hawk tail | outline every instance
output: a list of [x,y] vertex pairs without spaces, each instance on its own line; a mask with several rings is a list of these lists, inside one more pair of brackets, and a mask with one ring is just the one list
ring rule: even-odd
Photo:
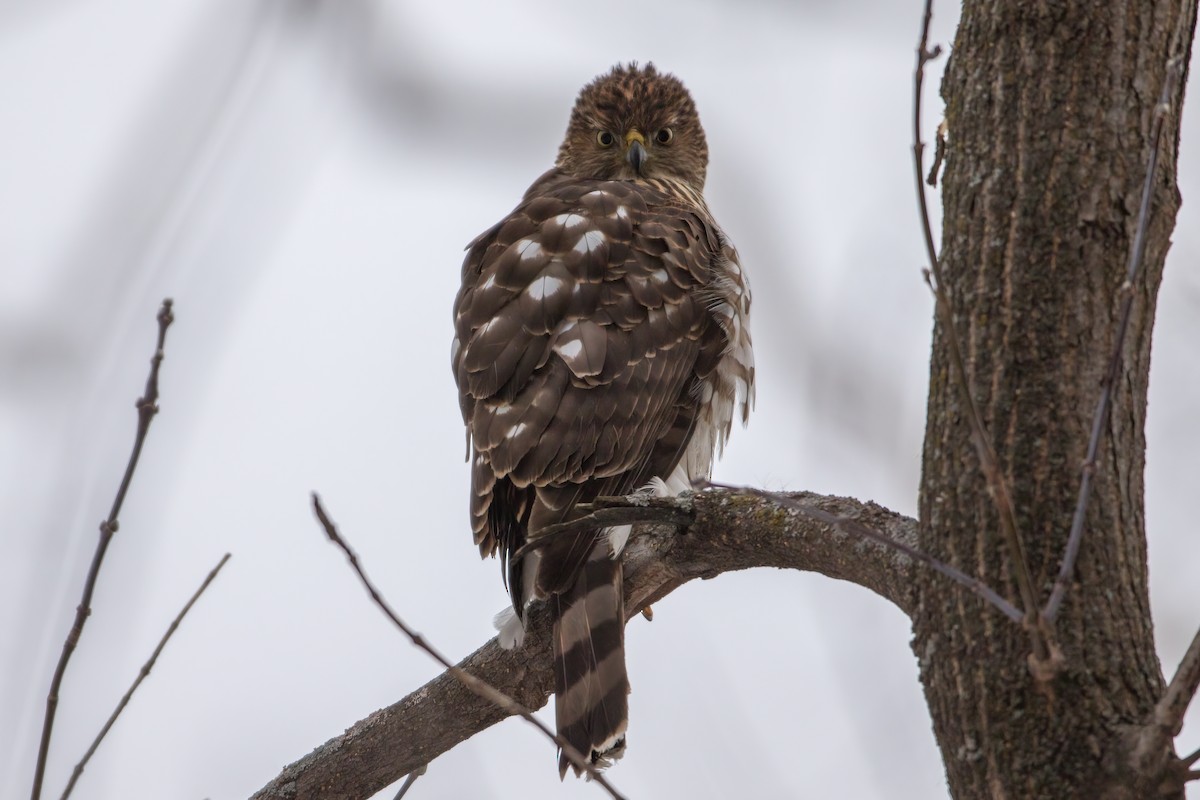
[[[556,683],[556,721],[558,734],[594,765],[604,768],[623,754],[628,717],[629,684],[625,664],[623,578],[621,561],[610,556],[607,537],[601,536],[594,545],[573,586],[560,594],[553,594],[553,654]],[[560,753],[559,770],[562,778],[570,764],[578,777],[582,770],[572,764],[565,753]]]

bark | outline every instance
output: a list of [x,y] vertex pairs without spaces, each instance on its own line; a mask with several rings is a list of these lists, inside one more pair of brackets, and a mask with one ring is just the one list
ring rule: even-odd
[[[684,532],[661,526],[639,531],[625,550],[627,611],[630,616],[692,579],[714,577],[723,572],[766,566],[812,571],[859,584],[890,600],[907,613],[913,609],[913,572],[928,572],[891,548],[855,537],[762,498],[708,491],[678,502],[694,516]],[[445,673],[388,708],[376,712],[283,770],[272,782],[253,796],[257,800],[273,798],[369,797],[467,738],[509,716],[503,710],[473,694],[449,674]],[[524,646],[512,651],[500,650],[494,638],[457,665],[533,710],[545,705],[553,688],[550,647],[550,616],[542,605],[534,605]],[[831,514],[851,518],[910,546],[916,541],[916,521],[874,505],[843,498],[798,493],[787,495]],[[983,613],[992,613],[975,600],[969,602]]]
[[[1044,603],[1064,552],[1096,399],[1115,338],[1118,305],[1151,143],[1149,132],[1178,18],[1190,42],[1196,6],[1173,1],[1013,3],[1007,0],[968,0],[942,88],[950,139],[944,178],[943,269],[972,388],[1011,491],[1035,586]],[[1154,646],[1147,588],[1143,485],[1147,386],[1156,296],[1180,198],[1175,182],[1182,79],[1168,118],[1142,275],[1135,287],[1135,304],[1075,576],[1056,626],[1064,666],[1049,683],[1038,682],[1026,666],[1031,647],[1028,633],[978,609],[940,581],[920,581],[913,643],[952,794],[957,798],[1106,798],[1183,797],[1177,784],[1160,793],[1157,776],[1133,765],[1130,730],[1146,722],[1165,687]],[[1015,602],[1012,555],[1005,547],[954,386],[945,347],[950,331],[935,325],[920,506],[920,548],[974,574]]]

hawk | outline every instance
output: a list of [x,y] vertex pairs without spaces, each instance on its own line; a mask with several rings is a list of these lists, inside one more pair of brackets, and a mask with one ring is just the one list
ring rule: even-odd
[[[498,616],[502,645],[520,640],[526,607],[534,598],[546,598],[552,613],[557,728],[559,735],[597,766],[607,766],[624,752],[629,685],[624,660],[623,574],[619,556],[631,529],[627,526],[554,536],[515,555],[547,526],[581,516],[575,507],[599,496],[626,495],[651,485],[659,494],[676,494],[709,475],[715,451],[724,447],[735,411],[745,423],[753,400],[754,368],[748,322],[751,295],[736,252],[710,213],[703,197],[708,155],[705,135],[690,93],[675,76],[635,64],[617,66],[580,90],[554,167],[536,180],[512,212],[468,245],[455,310],[452,362],[468,437],[471,478],[470,522],[481,556],[498,555],[513,607],[505,625]],[[560,753],[560,777],[571,762]]]

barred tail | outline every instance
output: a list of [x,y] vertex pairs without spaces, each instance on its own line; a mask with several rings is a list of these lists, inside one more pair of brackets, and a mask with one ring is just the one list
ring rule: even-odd
[[[551,595],[555,616],[553,626],[553,652],[556,681],[556,721],[559,734],[594,765],[605,767],[624,753],[628,714],[627,697],[629,690],[624,651],[623,573],[620,560],[611,558],[606,537],[601,537],[594,546],[574,585],[564,593]],[[565,754],[560,754],[559,765],[560,776],[564,776],[570,762]]]

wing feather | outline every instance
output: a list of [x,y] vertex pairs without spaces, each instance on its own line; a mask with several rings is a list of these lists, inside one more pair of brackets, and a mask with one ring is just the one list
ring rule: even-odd
[[529,524],[535,526],[568,512],[580,496],[601,491],[629,491],[678,461],[700,401],[695,385],[698,376],[709,374],[725,348],[724,331],[710,312],[705,292],[721,254],[720,240],[704,210],[688,206],[653,186],[630,182],[576,181],[550,174],[528,192],[525,201],[505,220],[472,243],[463,266],[463,286],[456,301],[454,368],[474,452],[472,523],[482,553],[501,544],[492,528],[497,484],[536,491],[541,503]]

